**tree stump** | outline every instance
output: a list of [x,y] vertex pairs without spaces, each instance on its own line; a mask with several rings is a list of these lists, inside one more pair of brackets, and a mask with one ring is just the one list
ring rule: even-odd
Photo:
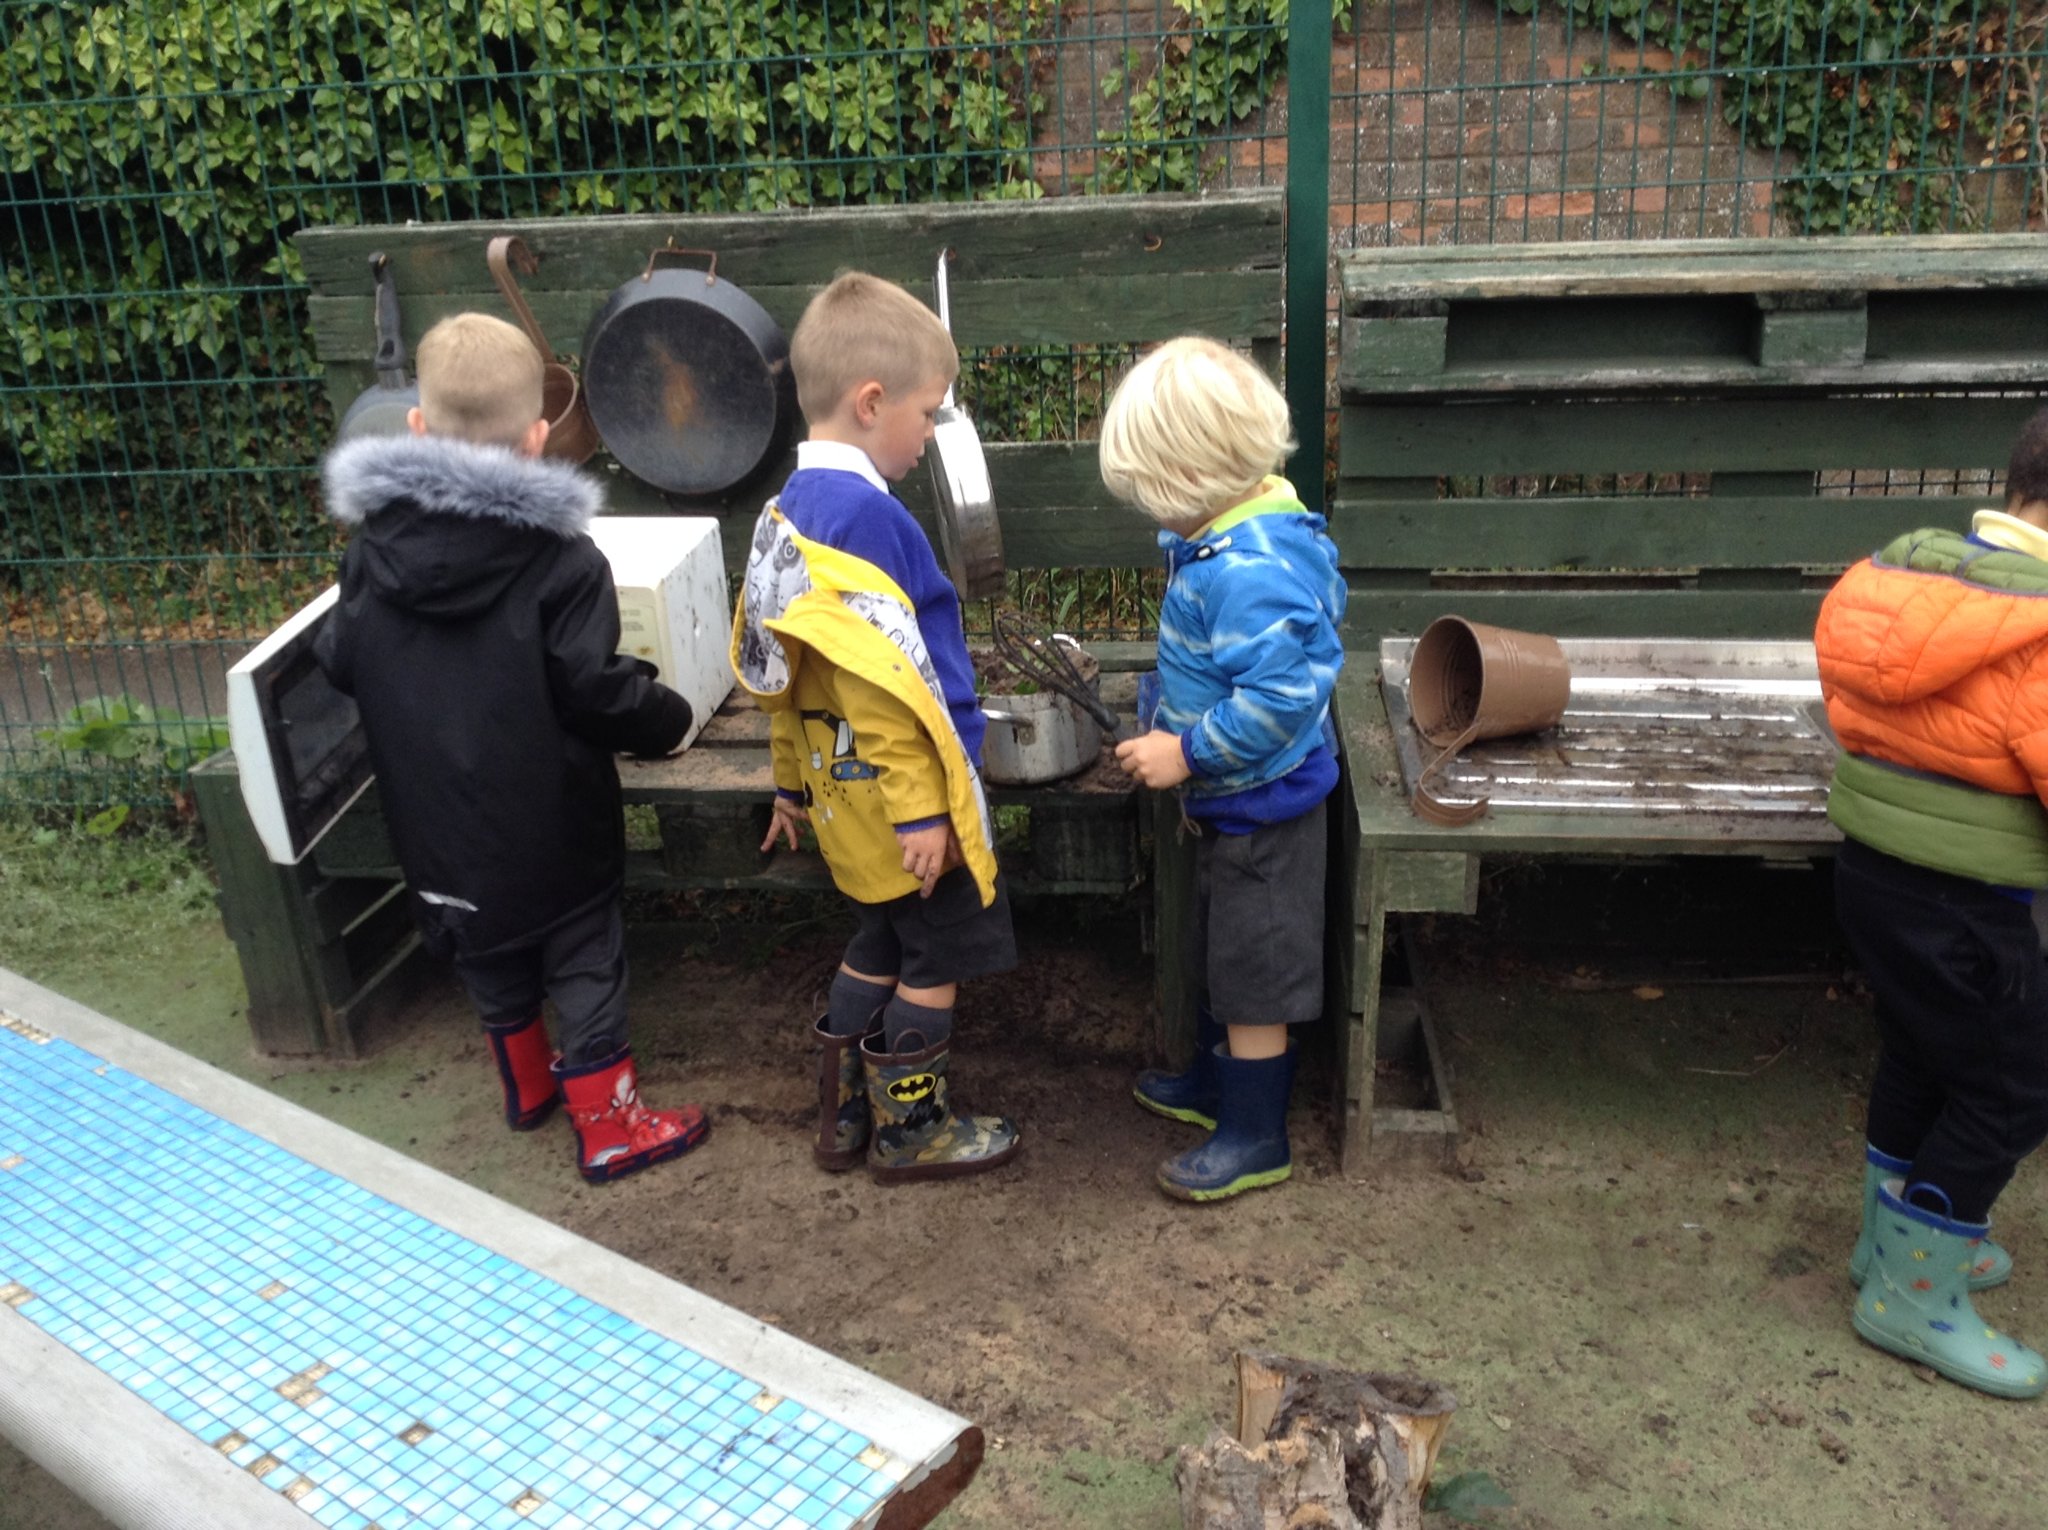
[[1242,1352],[1237,1356],[1237,1425],[1235,1436],[1217,1428],[1201,1448],[1182,1446],[1174,1469],[1185,1530],[1421,1530],[1421,1499],[1456,1401],[1442,1385],[1416,1377],[1347,1371],[1283,1357]]

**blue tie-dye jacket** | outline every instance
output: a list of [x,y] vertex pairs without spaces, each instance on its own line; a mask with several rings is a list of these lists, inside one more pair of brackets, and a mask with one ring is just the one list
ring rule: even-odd
[[1167,556],[1168,584],[1161,611],[1158,657],[1162,696],[1152,726],[1182,735],[1183,752],[1194,774],[1184,790],[1195,798],[1237,793],[1285,777],[1326,741],[1329,702],[1344,655],[1339,634],[1347,593],[1323,517],[1305,511],[1287,480],[1271,476],[1259,495],[1223,515],[1192,540],[1163,530],[1158,539]]

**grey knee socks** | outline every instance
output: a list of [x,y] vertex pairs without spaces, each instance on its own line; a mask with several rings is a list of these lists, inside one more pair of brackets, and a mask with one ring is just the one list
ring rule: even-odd
[[921,1038],[911,1050],[925,1050],[949,1039],[952,1023],[952,1007],[934,1008],[907,1001],[899,995],[891,999],[883,1012],[886,1043],[890,1053],[894,1054],[907,1050],[901,1043],[906,1034]]
[[869,982],[839,970],[835,975],[828,994],[828,1006],[825,1022],[827,1034],[838,1036],[860,1035],[866,1032],[877,1013],[890,1003],[895,985]]

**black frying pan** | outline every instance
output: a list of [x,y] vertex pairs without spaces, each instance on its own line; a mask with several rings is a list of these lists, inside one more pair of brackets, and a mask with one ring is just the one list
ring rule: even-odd
[[406,354],[402,339],[397,297],[388,256],[380,251],[369,256],[369,264],[375,288],[374,316],[376,345],[373,362],[378,382],[354,398],[338,425],[337,441],[346,441],[360,437],[399,435],[409,431],[408,412],[419,404],[418,386],[406,383]]
[[[716,253],[668,246],[652,253],[645,271],[616,290],[591,322],[582,350],[582,387],[597,429],[620,466],[657,488],[680,496],[711,496],[734,488],[780,458],[798,414],[786,336],[759,303],[716,274]],[[677,265],[684,256],[706,256],[709,269]]]

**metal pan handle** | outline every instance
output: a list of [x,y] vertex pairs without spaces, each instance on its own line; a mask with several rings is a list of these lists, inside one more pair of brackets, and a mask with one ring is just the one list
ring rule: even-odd
[[519,236],[500,236],[492,239],[487,246],[487,263],[497,285],[513,309],[526,333],[536,346],[544,363],[556,363],[557,358],[509,269],[515,263],[521,274],[531,277],[539,270],[539,260]]
[[406,385],[404,375],[406,356],[403,344],[397,294],[387,253],[377,251],[368,258],[375,291],[374,321],[376,345],[373,357],[373,367],[383,385],[402,388]]
[[706,258],[709,263],[705,272],[707,286],[715,285],[717,253],[709,249],[680,247],[672,242],[653,251],[641,279],[645,281],[650,280],[659,264],[663,262],[664,257],[699,256]]
[[[938,257],[935,278],[935,289],[937,312],[942,325],[951,335],[947,266],[953,252],[949,246],[941,250]],[[954,388],[950,384],[941,403],[942,408],[954,407]]]

